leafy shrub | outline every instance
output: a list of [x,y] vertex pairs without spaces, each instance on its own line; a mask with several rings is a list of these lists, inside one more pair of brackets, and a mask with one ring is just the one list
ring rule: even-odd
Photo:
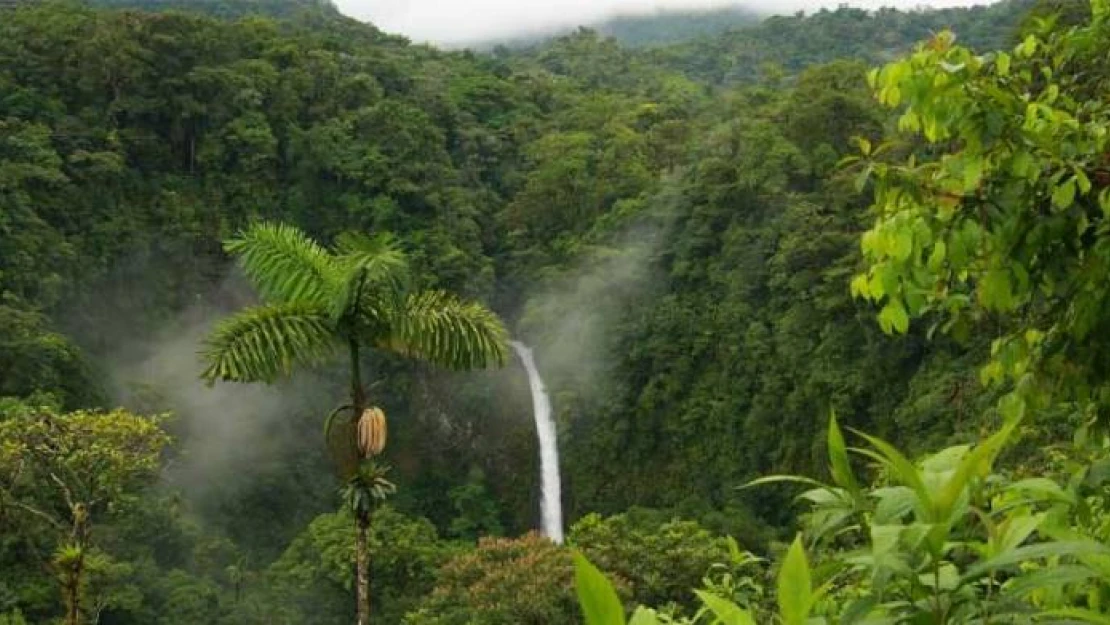
[[[1065,486],[1043,476],[1014,480],[993,468],[997,457],[1014,437],[1021,420],[1016,417],[980,444],[950,447],[914,463],[883,440],[859,433],[868,446],[851,451],[874,462],[882,477],[874,486],[861,487],[851,465],[845,440],[834,418],[830,423],[828,441],[832,485],[794,476],[771,476],[752,484],[796,482],[813,486],[799,497],[811,506],[805,517],[805,530],[790,547],[779,567],[775,610],[759,605],[740,606],[712,593],[698,592],[705,606],[692,622],[731,623],[779,622],[788,625],[802,625],[814,618],[843,625],[874,622],[940,625],[1037,622],[1104,623],[1105,598],[1110,595],[1110,523],[1104,509],[1107,479],[1094,465],[1079,468]],[[624,611],[612,611],[610,593],[587,563],[579,562],[579,590],[590,625],[623,625]],[[635,625],[667,622],[652,610],[640,609],[632,616]]]
[[692,589],[698,586],[716,564],[731,563],[734,549],[727,538],[714,535],[696,522],[676,519],[661,520],[649,514],[631,512],[604,518],[596,513],[585,516],[572,527],[568,540],[601,569],[627,581],[634,601],[640,604],[659,606],[670,604],[693,607],[697,602]]
[[[353,618],[355,604],[349,595],[354,583],[355,537],[349,512],[321,514],[290,545],[280,559],[271,566],[269,573],[271,582],[295,598],[303,613],[315,623],[350,622]],[[376,510],[369,539],[372,575],[371,600],[378,618],[387,622],[399,622],[405,613],[415,607],[420,597],[430,592],[435,582],[435,570],[457,550],[456,544],[440,540],[433,525],[424,518],[406,516],[387,505]]]
[[405,622],[410,625],[572,625],[580,622],[575,601],[571,552],[534,533],[515,539],[485,538],[480,541],[476,549],[456,556],[441,569],[436,587],[421,605],[420,609],[406,617]]

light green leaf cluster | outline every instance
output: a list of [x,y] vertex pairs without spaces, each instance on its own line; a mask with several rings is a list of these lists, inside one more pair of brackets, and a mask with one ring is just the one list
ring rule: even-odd
[[993,359],[984,372],[984,382],[1012,385],[1023,398],[1047,402],[1053,398],[1089,400],[1110,397],[1110,387],[1084,373],[1085,364],[1100,348],[1090,342],[1110,324],[1105,285],[1110,278],[1110,167],[1110,106],[1103,96],[1110,83],[1107,73],[1087,69],[1104,66],[1110,32],[1103,2],[1093,2],[1090,24],[1032,31],[1009,52],[980,55],[957,45],[951,33],[942,32],[908,56],[871,73],[870,80],[880,102],[900,112],[899,135],[856,161],[873,183],[875,222],[861,241],[868,268],[852,281],[852,294],[880,305],[878,320],[884,332],[905,334],[913,318],[929,318],[935,328],[960,338],[988,328],[1000,334]]

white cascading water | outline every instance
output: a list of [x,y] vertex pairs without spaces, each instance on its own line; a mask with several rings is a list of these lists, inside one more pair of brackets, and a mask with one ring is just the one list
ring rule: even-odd
[[550,399],[537,369],[531,348],[514,340],[511,345],[521,360],[527,372],[533,401],[533,409],[540,449],[542,484],[541,511],[543,534],[556,543],[563,543],[563,526],[557,440]]

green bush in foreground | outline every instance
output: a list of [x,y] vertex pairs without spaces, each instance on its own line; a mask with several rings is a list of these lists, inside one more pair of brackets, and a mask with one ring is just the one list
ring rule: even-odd
[[[778,565],[775,606],[741,605],[707,591],[697,592],[705,608],[687,623],[840,623],[906,623],[939,625],[1036,622],[1105,623],[1106,600],[1110,593],[1110,524],[1102,508],[1107,492],[1105,476],[1091,464],[1074,470],[1065,485],[1044,476],[1015,479],[995,469],[995,460],[1015,437],[1021,420],[1019,415],[978,445],[953,446],[914,463],[884,440],[858,433],[867,446],[849,449],[834,417],[830,423],[827,446],[832,484],[791,476],[771,476],[751,484],[797,482],[812,486],[799,497],[810,505],[803,528]],[[583,612],[591,625],[624,624],[624,609],[603,576],[581,556],[577,563],[578,590]],[[850,463],[850,452],[874,462],[881,478],[872,486],[861,485]],[[640,625],[669,622],[648,608],[638,608],[630,622]]]

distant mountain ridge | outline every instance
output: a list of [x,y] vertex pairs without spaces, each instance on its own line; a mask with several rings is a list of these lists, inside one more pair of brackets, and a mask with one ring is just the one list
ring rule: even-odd
[[529,47],[542,44],[555,38],[572,33],[580,28],[586,28],[615,39],[623,45],[631,47],[652,47],[668,45],[703,37],[715,36],[733,29],[757,25],[768,16],[738,3],[727,7],[682,10],[660,9],[654,12],[638,14],[628,13],[615,15],[601,20],[570,27],[554,29],[540,33],[496,38],[465,44],[467,48],[483,50],[501,46],[512,48]]
[[1002,0],[991,5],[960,8],[903,10],[886,8],[870,11],[843,5],[834,10],[824,9],[815,12],[770,16],[757,24],[729,29],[715,35],[695,38],[649,51],[655,63],[673,69],[702,82],[721,85],[755,80],[767,69],[775,66],[790,75],[810,66],[840,59],[854,59],[873,65],[889,61],[942,30],[953,30],[961,43],[981,52],[997,50],[1009,46],[1036,0]]
[[[340,18],[342,14],[331,0],[88,0],[89,4],[96,7],[138,9],[150,11],[185,11],[202,13],[223,18],[235,18],[251,15],[262,15],[275,18],[286,18],[302,13],[319,13]],[[20,0],[7,0],[13,2]]]

